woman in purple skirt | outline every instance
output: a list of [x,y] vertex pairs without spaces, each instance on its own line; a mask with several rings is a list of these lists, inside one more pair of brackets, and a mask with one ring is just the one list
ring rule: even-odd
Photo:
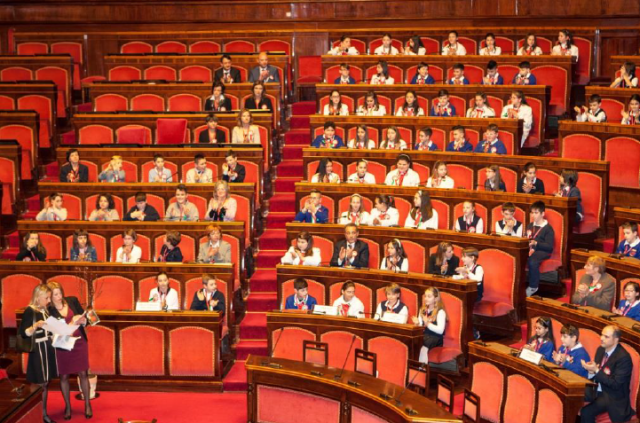
[[85,418],[90,419],[93,415],[90,400],[90,387],[87,373],[89,368],[87,336],[84,327],[87,322],[83,309],[77,297],[65,297],[63,287],[55,281],[51,281],[46,284],[52,289],[52,299],[50,307],[50,313],[53,317],[65,320],[67,324],[81,325],[72,335],[78,337],[72,350],[56,349],[57,357],[58,371],[60,378],[61,389],[65,403],[64,420],[71,420],[71,414],[69,376],[76,373],[80,379],[80,386],[85,402]]

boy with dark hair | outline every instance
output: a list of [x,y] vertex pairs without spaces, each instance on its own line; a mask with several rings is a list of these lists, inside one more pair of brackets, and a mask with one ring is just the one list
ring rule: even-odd
[[303,278],[296,278],[293,283],[294,293],[286,298],[284,310],[312,310],[317,303],[316,299],[308,294],[308,282]]
[[530,246],[528,262],[529,273],[528,274],[528,286],[526,290],[527,298],[538,291],[540,276],[540,266],[542,262],[550,257],[554,249],[555,235],[554,229],[545,218],[546,205],[541,201],[535,201],[530,208],[530,219],[531,223],[527,226],[526,237],[530,239],[529,246]]

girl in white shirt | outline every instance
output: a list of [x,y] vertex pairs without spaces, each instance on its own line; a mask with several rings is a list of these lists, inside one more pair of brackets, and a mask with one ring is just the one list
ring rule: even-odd
[[543,55],[543,51],[541,49],[537,44],[537,38],[535,34],[529,33],[526,38],[524,43],[522,47],[518,50],[517,55],[523,56],[524,55]]
[[370,220],[369,224],[372,226],[385,226],[383,227],[397,226],[399,221],[399,213],[397,209],[392,206],[392,201],[390,196],[383,194],[379,194],[375,199],[374,206],[375,206],[370,215]]
[[168,276],[163,270],[157,275],[156,280],[157,286],[150,291],[149,296],[149,302],[159,302],[162,310],[180,310],[179,300],[177,290],[171,288]]
[[116,263],[128,263],[132,264],[139,263],[141,258],[141,247],[134,245],[134,244],[137,239],[137,233],[132,229],[127,229],[123,234],[123,246],[119,247],[116,253]]
[[339,220],[339,224],[345,225],[351,223],[352,223],[358,226],[361,225],[366,225],[370,220],[370,215],[364,208],[364,204],[362,198],[359,194],[353,194],[351,197],[348,210],[342,213]]
[[405,253],[400,240],[395,239],[385,245],[385,250],[386,254],[382,259],[380,267],[380,270],[387,270],[395,273],[402,272],[409,272],[409,261]]
[[376,320],[380,320],[386,313],[394,314],[398,314],[405,317],[405,323],[409,316],[408,307],[400,300],[401,292],[400,286],[395,283],[392,283],[385,288],[386,301],[383,301],[378,304],[374,318]]
[[315,173],[311,179],[311,183],[340,183],[341,179],[339,175],[333,172],[333,163],[331,159],[327,158],[323,158],[319,162],[316,175]]
[[409,40],[406,45],[404,49],[404,55],[426,55],[426,50],[421,39],[419,35],[413,35]]
[[323,115],[336,116],[348,116],[349,114],[348,106],[341,102],[341,95],[338,90],[332,90],[329,99],[329,103],[324,106],[323,111]]
[[36,219],[38,221],[65,221],[67,218],[67,209],[62,207],[63,203],[62,195],[58,193],[54,193],[49,196],[44,208],[37,214]]
[[504,107],[502,111],[501,118],[506,119],[516,119],[523,120],[523,132],[521,142],[521,147],[523,146],[533,126],[533,115],[531,107],[527,103],[523,92],[518,90],[513,92],[511,95],[510,104]]
[[374,91],[368,91],[365,96],[365,104],[358,107],[357,115],[362,116],[384,116],[387,114],[386,109],[384,105],[380,105],[377,96]]
[[380,61],[378,63],[376,68],[377,74],[373,75],[371,79],[371,85],[391,85],[395,83],[394,78],[389,75],[388,65],[386,61]]
[[382,36],[382,45],[376,48],[374,52],[375,55],[398,55],[399,53],[398,49],[392,45],[392,38],[390,34],[387,33]]
[[438,213],[432,206],[432,205],[429,193],[425,191],[419,190],[414,196],[414,206],[410,211],[405,221],[404,228],[431,229],[438,230]]
[[636,68],[635,64],[632,62],[625,62],[620,69],[620,76],[614,80],[610,87],[613,88],[638,88],[638,79],[635,74]]
[[392,126],[387,129],[386,135],[386,139],[380,144],[380,149],[389,150],[403,150],[407,149],[407,145],[405,141],[400,138],[399,130],[394,126]]
[[640,125],[640,95],[636,94],[633,94],[629,102],[629,106],[628,111],[622,110],[621,114],[623,118],[621,122],[624,125]]
[[321,262],[321,252],[319,248],[313,248],[313,237],[308,231],[301,231],[296,238],[296,246],[291,246],[289,249],[281,259],[281,264],[286,265],[294,265],[319,266]]
[[485,47],[480,50],[479,54],[484,55],[497,56],[502,54],[501,48],[495,44],[496,39],[494,33],[488,33],[485,37]]
[[450,189],[454,188],[454,180],[448,176],[447,164],[443,161],[436,161],[432,170],[431,176],[428,180],[426,186],[428,188],[437,188]]
[[340,39],[340,44],[337,46],[329,50],[327,54],[336,56],[341,55],[360,55],[359,51],[354,47],[351,46],[350,41],[350,37],[343,35]]
[[447,42],[444,43],[442,51],[442,55],[452,55],[463,56],[467,54],[466,48],[458,42],[458,32],[453,30],[449,32]]
[[571,34],[567,29],[564,29],[559,32],[557,44],[553,48],[551,54],[554,55],[560,55],[565,56],[569,55],[575,57],[577,62],[579,58],[579,51],[577,46],[573,45],[573,38]]
[[419,106],[416,93],[412,90],[409,90],[405,95],[405,100],[402,106],[397,110],[396,115],[400,117],[405,117],[424,116],[424,110]]
[[356,137],[348,141],[347,148],[352,149],[372,149],[376,148],[375,142],[369,139],[369,135],[367,126],[363,124],[357,125]]
[[341,316],[347,316],[361,318],[365,317],[364,303],[355,296],[355,283],[349,280],[342,285],[340,297],[334,301],[333,306],[338,308],[338,314]]
[[470,107],[467,111],[466,116],[468,118],[491,118],[495,117],[495,110],[488,106],[488,99],[486,93],[482,92],[475,93],[474,102],[474,107]]
[[477,262],[479,258],[479,251],[475,248],[465,248],[462,252],[462,258],[463,266],[456,269],[457,274],[452,277],[457,280],[462,279],[468,279],[478,282],[476,303],[482,300],[484,288],[484,271],[482,266],[478,265]]
[[423,305],[419,312],[418,317],[411,317],[414,324],[425,328],[423,334],[423,345],[420,350],[419,361],[423,363],[428,363],[428,354],[430,349],[443,346],[444,335],[447,318],[444,304],[442,300],[438,289],[434,287],[427,287],[423,296]]

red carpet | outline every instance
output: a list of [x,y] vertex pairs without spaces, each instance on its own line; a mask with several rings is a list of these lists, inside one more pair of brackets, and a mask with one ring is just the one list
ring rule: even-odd
[[[73,414],[70,422],[115,423],[118,418],[151,420],[156,417],[159,423],[202,423],[206,422],[227,423],[246,423],[247,419],[246,408],[246,393],[205,394],[201,393],[163,393],[141,392],[100,392],[100,397],[92,402],[94,417],[90,420],[84,420],[84,402],[72,398],[72,408]],[[49,398],[49,414],[56,422],[63,422],[64,403],[60,392],[52,392]]]

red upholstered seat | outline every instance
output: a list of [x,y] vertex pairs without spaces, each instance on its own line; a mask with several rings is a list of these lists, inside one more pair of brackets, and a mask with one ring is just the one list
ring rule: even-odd
[[594,359],[596,351],[600,346],[601,342],[599,333],[597,333],[590,329],[580,328],[580,341],[588,353],[591,358]]
[[290,56],[292,50],[289,42],[282,40],[269,40],[258,43],[258,52],[283,52]]
[[[377,184],[383,184],[385,180],[387,172],[386,165],[378,162],[372,161],[367,160],[367,172],[372,174],[375,178]],[[346,177],[348,177],[352,174],[356,172],[357,166],[357,162],[353,162],[348,164]]]
[[2,278],[0,286],[2,290],[1,292],[2,310],[2,328],[16,328],[16,310],[24,307],[30,303],[33,289],[42,282],[39,278],[26,274],[13,274]]
[[[46,282],[54,281],[62,285],[66,296],[73,296],[77,297],[82,305],[86,306],[88,299],[88,287],[86,279],[83,278],[77,275],[64,274],[62,275],[57,275],[49,278]],[[67,250],[69,250],[69,241],[67,243]],[[68,241],[70,237],[67,237]]]
[[[350,43],[352,47],[356,48],[360,55],[369,53],[366,46],[366,42],[359,39],[351,38],[350,39]],[[336,47],[340,45],[340,42],[341,41],[337,40],[332,43],[332,47]],[[370,53],[373,54],[373,52]]]
[[[196,249],[195,242],[194,238],[190,236],[185,234],[181,234],[181,241],[178,246],[182,252],[183,258],[183,262],[195,262],[196,256]],[[154,248],[155,252],[154,257],[159,257],[162,248],[166,239],[166,235],[158,236],[154,241]]]
[[424,36],[420,36],[421,40],[426,50],[426,54],[440,54],[441,51],[440,42],[433,38],[428,37]]
[[125,82],[142,79],[142,75],[141,70],[135,67],[122,65],[123,66],[117,66],[113,68],[108,71],[108,77],[109,81],[121,81]]
[[145,126],[139,125],[126,125],[121,127],[116,130],[116,144],[142,144],[147,145],[152,144],[152,133],[150,128]]
[[518,374],[508,376],[507,381],[508,386],[507,391],[507,395],[504,407],[503,417],[503,421],[517,423],[530,423],[533,421],[536,397],[536,390],[533,384],[525,377]]
[[441,298],[444,303],[447,315],[447,326],[442,347],[437,347],[429,350],[429,362],[438,363],[443,363],[448,361],[455,360],[458,356],[462,355],[462,330],[465,319],[465,306],[462,300],[446,292],[440,292]]
[[[245,197],[233,194],[230,197],[235,199],[237,203],[237,209],[235,221],[245,222],[245,245],[251,245],[252,234],[251,229],[251,224],[252,220],[250,214],[250,200]],[[204,216],[206,212],[206,208],[202,213],[201,216]],[[190,196],[190,201],[193,201]],[[207,205],[205,202],[205,208]]]
[[178,94],[173,96],[168,99],[168,112],[197,112],[202,111],[202,101],[199,97],[192,94]]
[[[500,167],[500,173],[502,180],[505,184],[506,192],[516,192],[516,186],[518,178],[517,172],[511,169],[504,167]],[[477,188],[479,190],[484,190],[484,186],[486,181],[486,169],[480,169],[477,174],[477,181],[478,179]]]
[[[489,223],[488,220],[488,211],[485,205],[475,203],[475,214],[483,219],[484,227],[484,233],[489,232],[487,228]],[[463,215],[463,203],[459,203],[454,206],[453,214],[455,219]],[[451,226],[453,227],[454,222]]]
[[[122,169],[125,173],[125,182],[130,183],[138,183],[138,169],[137,164],[127,160],[122,160]],[[110,162],[106,162],[102,164],[102,171],[106,170]],[[120,206],[123,204],[120,200]],[[122,217],[122,213],[120,216]]]
[[[107,262],[107,245],[106,238],[102,235],[91,233],[89,233],[89,239],[92,245],[96,250],[97,262]],[[66,249],[67,253],[65,256],[68,260],[70,256],[70,251],[73,245],[73,235],[69,235],[66,239]],[[69,194],[62,194],[65,196]]]
[[211,69],[204,66],[196,65],[191,65],[180,69],[179,74],[179,81],[193,81],[212,82],[212,73]]
[[[495,45],[501,48],[503,55],[511,55],[516,54],[515,44],[513,40],[505,37],[499,36],[495,36]],[[481,40],[480,45],[480,49],[486,47],[486,43],[485,40]]]
[[473,170],[466,166],[458,164],[448,164],[447,167],[448,171],[448,175],[455,181],[455,187],[459,189],[473,189]]
[[43,148],[48,148],[51,146],[50,141],[52,134],[53,105],[50,99],[44,96],[38,95],[25,95],[18,98],[18,103],[17,105],[19,110],[35,110],[39,115],[40,130],[39,131],[39,146]]
[[622,118],[621,112],[626,109],[624,104],[618,100],[607,98],[603,98],[601,103],[601,107],[605,112],[609,121],[612,122],[617,122]]
[[537,169],[536,176],[539,179],[543,181],[545,189],[545,194],[552,194],[558,192],[559,188],[559,181],[560,175],[557,173],[547,169]]
[[[148,161],[141,164],[141,182],[146,183],[150,182],[149,179],[149,173],[155,166],[154,161]],[[173,180],[176,181],[180,179],[178,173],[178,166],[173,162],[165,159],[164,163],[164,167],[170,171],[173,176]],[[133,204],[130,205],[133,206]],[[157,211],[160,212],[160,210]]]
[[320,342],[310,341],[305,340],[303,343],[303,361],[306,362],[324,366],[328,365],[328,344]]
[[115,331],[105,326],[98,325],[94,326],[90,326],[86,327],[87,337],[91,339],[89,345],[89,362],[92,373],[100,375],[114,375],[116,372],[115,359],[116,355],[115,342]]
[[[441,67],[433,65],[429,65],[429,69],[428,74],[434,78],[436,84],[440,84],[443,83],[444,77],[444,71]],[[410,83],[417,73],[417,64],[408,68],[406,72],[406,83]],[[425,109],[425,113],[429,115],[429,111]]]
[[458,42],[464,46],[466,50],[468,55],[474,55],[478,54],[478,47],[477,41],[473,39],[468,37],[461,36],[458,38]]
[[318,83],[322,82],[322,73],[321,56],[298,56],[298,77],[296,81],[298,83]]
[[126,111],[128,110],[128,102],[127,98],[121,95],[117,94],[104,94],[99,96],[94,99],[94,111],[99,112]]
[[[317,300],[318,305],[326,305],[325,285],[314,280],[306,278],[308,286],[308,294]],[[287,296],[288,297],[294,294],[294,287],[293,289],[294,280],[292,279],[279,284],[279,288],[281,292],[282,303],[280,304],[281,309],[284,309]]]
[[131,98],[131,111],[142,111],[163,112],[165,109],[164,99],[158,95],[152,94],[141,94]]
[[[245,167],[245,183],[256,183],[256,187],[262,178],[261,174],[260,167],[257,163],[244,160],[238,160],[238,163]],[[255,202],[257,207],[259,207],[261,200],[261,193],[256,189],[255,198]]]
[[138,54],[153,53],[153,46],[148,43],[140,41],[134,41],[123,44],[120,49],[120,52],[124,54]]
[[403,248],[409,260],[409,271],[416,273],[424,273],[426,269],[425,264],[425,256],[426,258],[425,248],[421,245],[412,241],[408,240],[403,240],[402,243]]
[[[136,246],[140,247],[141,251],[141,261],[151,261],[151,243],[150,239],[146,236],[137,233],[137,239],[135,242]],[[116,262],[117,256],[117,251],[123,244],[123,240],[122,235],[118,234],[111,237],[110,242],[111,262]]]
[[133,325],[120,330],[119,335],[119,356],[120,372],[122,375],[139,376],[149,376],[164,375],[165,371],[164,350],[165,352],[164,337],[164,331],[158,328],[145,325]]
[[[329,219],[330,222],[335,220],[336,213],[335,212],[335,205],[334,201],[331,197],[325,196],[324,197],[323,195],[321,204],[327,208],[328,209],[328,213]],[[299,206],[301,208],[303,207],[305,203],[309,198],[309,196],[305,196],[300,199]]]
[[15,110],[16,107],[14,99],[10,97],[2,95],[0,95],[0,110]]
[[[301,410],[304,410],[304,415],[314,417],[305,420],[319,422],[336,422],[341,420],[341,405],[339,400],[332,399],[310,394],[296,390],[280,388],[264,385],[259,385],[256,390],[257,399],[257,404],[256,421],[263,422],[295,422],[301,420]],[[291,407],[292,403],[296,405],[295,409]]]
[[[156,288],[157,284],[156,285],[157,276],[151,276],[145,278],[138,281],[138,287],[139,295],[137,301],[147,302],[149,299],[149,295],[152,289]],[[169,278],[169,284],[171,288],[176,290],[178,297],[180,303],[181,298],[180,291],[180,281],[173,278]]]
[[229,53],[233,52],[236,53],[254,53],[256,50],[255,45],[251,42],[244,40],[234,40],[224,44],[224,52]]
[[[437,212],[438,216],[438,229],[451,229],[450,218],[450,210],[449,205],[442,201],[433,199],[431,200],[433,209]],[[404,224],[404,221],[399,223]]]
[[[356,297],[361,300],[364,306],[365,315],[372,313],[372,304],[373,294],[371,288],[364,285],[356,282],[355,284],[356,290]],[[340,297],[341,293],[341,289],[343,282],[335,283],[329,287],[329,300],[328,304],[331,305]]]
[[67,193],[62,193],[63,207],[67,209],[67,220],[83,220],[82,209],[82,203],[81,199],[77,196]]
[[562,266],[562,258],[564,255],[567,241],[564,236],[564,225],[565,223],[562,215],[558,211],[550,209],[546,209],[545,214],[545,218],[553,228],[555,233],[554,242],[554,249],[550,258],[541,262],[540,271],[542,273],[553,271]]
[[101,293],[99,295],[94,294],[94,308],[98,310],[130,310],[134,309],[134,284],[132,280],[118,275],[110,275],[96,278],[92,283],[93,287],[95,293]]
[[[413,132],[411,129],[404,127],[397,127],[399,133],[400,139],[404,140],[407,144],[409,150],[413,144]],[[387,140],[387,134],[388,128],[383,128],[381,136],[382,140]],[[388,105],[387,110],[389,115],[391,115],[391,109]],[[379,98],[380,100],[380,95]]]
[[519,73],[519,67],[515,65],[500,65],[499,64],[498,69],[499,74],[503,77],[505,84],[511,84],[515,76],[515,75]]
[[21,178],[24,180],[29,180],[33,179],[32,170],[36,165],[36,160],[35,156],[37,140],[37,135],[33,133],[33,129],[23,125],[13,124],[15,125],[7,125],[0,128],[0,139],[12,139],[17,141],[21,148]]
[[591,66],[593,56],[592,41],[586,38],[580,37],[573,37],[572,40],[573,44],[580,50],[579,58],[575,69],[576,79],[576,83],[582,85],[586,85],[590,82]]
[[[338,65],[328,67],[325,71],[325,83],[333,83],[336,79],[340,77],[340,66]],[[363,82],[363,72],[361,68],[357,66],[350,65],[350,76],[358,83]]]
[[481,418],[494,422],[501,422],[501,408],[503,400],[503,391],[504,381],[502,372],[494,365],[487,362],[477,362],[473,364],[472,377],[472,382],[471,391],[480,396],[481,400]]
[[23,81],[28,81],[33,80],[33,72],[29,69],[23,67],[16,66],[4,68],[0,72],[0,80],[4,82]]
[[[345,331],[335,330],[334,331],[326,332],[320,335],[320,341],[328,344],[329,348],[328,365],[337,368],[342,368],[346,361],[345,370],[354,371],[355,349],[362,349],[364,344],[362,337],[356,335],[354,341],[354,333]],[[353,339],[353,347],[349,352],[350,346]],[[347,352],[350,355],[347,357]]]
[[409,214],[413,204],[407,200],[403,198],[397,197],[393,197],[394,204],[398,211],[399,215],[399,226],[403,226],[406,219]]
[[217,372],[216,365],[216,353],[214,332],[205,328],[188,326],[182,327],[169,331],[169,374],[173,376],[215,376]]
[[[537,44],[545,55],[549,55],[551,52],[554,42],[547,38],[539,36],[537,36],[536,39]],[[524,44],[525,39],[522,39],[518,40],[518,49],[522,47]]]
[[66,109],[71,104],[70,93],[70,77],[67,70],[63,68],[52,66],[46,66],[36,70],[35,75],[35,79],[41,81],[52,81],[56,84],[58,96],[57,97],[57,118],[63,118],[67,116]]
[[[324,134],[324,130],[323,126],[320,126],[314,129],[314,138],[320,135]],[[336,135],[340,137],[344,140],[344,136],[345,132],[344,133],[344,128],[340,127],[336,127],[335,130]]]
[[17,184],[19,180],[18,170],[14,161],[6,158],[0,157],[0,182],[2,183],[2,187],[1,214],[8,215],[14,214],[13,206],[15,205]]
[[600,217],[603,212],[602,205],[606,202],[602,200],[603,190],[603,181],[601,177],[595,174],[588,172],[578,172],[578,179],[577,186],[581,191],[584,214],[583,222],[582,220],[573,231],[579,233],[590,233],[594,231],[599,227]]
[[407,360],[409,357],[409,350],[407,345],[396,339],[386,336],[380,336],[369,340],[367,351],[377,354],[377,378],[385,380],[400,386],[404,386],[406,381],[407,367]]
[[[303,341],[315,341],[315,334],[311,331],[296,327],[285,327],[285,328],[274,330],[271,334],[271,348],[276,348],[272,353],[273,357],[290,359],[299,361],[303,361]],[[276,339],[278,343],[276,344]]]
[[377,269],[380,264],[380,245],[376,242],[372,240],[364,238],[359,237],[358,239],[366,243],[369,247],[369,262],[368,266],[372,269]]
[[17,55],[48,55],[48,46],[46,43],[38,42],[25,42],[17,44]]
[[540,100],[529,96],[526,100],[528,105],[532,108],[532,118],[533,122],[531,130],[525,143],[525,147],[534,147],[539,145],[541,141],[540,136],[542,133],[542,129],[545,124],[541,119],[542,115],[542,108],[544,107]]
[[160,145],[188,143],[187,119],[173,119],[161,118],[157,119],[156,140],[156,144]]
[[634,139],[629,137],[614,137],[606,140],[605,151],[605,160],[610,162],[610,186],[623,187],[639,188],[640,160],[640,141]]
[[[478,66],[465,64],[464,75],[468,80],[470,84],[482,84],[484,76],[484,69]],[[447,71],[447,79],[453,78],[453,68],[449,68]],[[459,114],[462,115],[462,113]]]
[[159,80],[174,81],[177,79],[176,74],[176,70],[168,66],[156,65],[157,66],[152,66],[144,70],[144,79],[149,80]]
[[582,160],[599,160],[602,155],[602,143],[600,139],[588,134],[571,134],[562,138],[562,146],[561,157]]
[[179,54],[183,53],[187,53],[187,47],[184,43],[176,41],[165,41],[156,45],[155,49],[156,53],[177,53]]
[[[374,51],[383,44],[383,42],[382,38],[378,38],[371,41],[370,40],[369,46],[369,50],[370,54],[374,54]],[[403,42],[397,39],[392,39],[390,44],[401,52],[404,48],[402,43]]]
[[78,134],[79,144],[95,145],[106,144],[113,144],[114,138],[113,129],[103,125],[97,125],[92,125],[83,126],[81,129],[80,127]]
[[218,42],[210,41],[202,40],[204,41],[199,41],[192,43],[189,47],[189,52],[193,54],[196,53],[219,53],[221,50],[221,46]]
[[[307,171],[309,182],[315,173],[316,175],[319,164],[319,160],[315,160],[307,164]],[[333,172],[340,176],[341,181],[345,181],[347,176],[344,175],[343,167],[341,163],[337,161],[333,161],[332,166],[333,164]]]
[[[85,215],[86,215],[85,219],[89,220],[88,219],[90,215],[96,208],[96,201],[99,194],[95,194],[90,196],[85,199]],[[123,216],[123,203],[121,198],[117,196],[112,196],[115,204],[115,208],[121,219]]]
[[515,258],[501,250],[493,249],[485,249],[480,252],[478,263],[483,267],[485,272],[484,285],[484,292],[483,299],[474,305],[474,314],[493,317],[502,316],[507,314],[514,309],[514,287],[516,282],[515,273]]
[[73,60],[73,73],[72,77],[73,89],[77,90],[81,90],[81,67],[83,63],[83,56],[82,43],[78,42],[62,41],[62,42],[51,43],[51,54],[69,54]]
[[544,81],[545,85],[551,86],[551,95],[549,99],[549,106],[554,108],[554,114],[561,114],[565,112],[567,108],[567,93],[569,89],[567,82],[568,79],[567,70],[555,65],[544,65],[533,68],[532,72],[539,81]]
[[[502,212],[502,205],[494,207],[491,211],[491,225],[489,228],[488,232],[495,232],[495,223],[503,219]],[[516,206],[516,210],[515,211],[514,216],[516,220],[522,223],[525,221],[526,213],[522,208]]]
[[[407,307],[409,315],[408,323],[411,323],[411,316],[418,316],[419,306],[419,299],[417,294],[413,291],[406,288],[401,287],[401,294],[400,299]],[[384,301],[388,300],[387,299],[385,291],[386,287],[381,287],[376,290],[376,301],[375,303],[377,311],[377,305]]]
[[62,260],[63,255],[62,252],[62,240],[60,236],[53,234],[40,232],[39,234],[40,242],[46,250],[47,254],[47,261],[58,260]]
[[543,389],[538,392],[538,405],[535,423],[563,423],[563,403],[562,401],[555,392],[549,389]]

